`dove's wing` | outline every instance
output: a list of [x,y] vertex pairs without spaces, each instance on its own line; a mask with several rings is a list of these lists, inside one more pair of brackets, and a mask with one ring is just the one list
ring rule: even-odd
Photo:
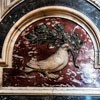
[[58,67],[63,64],[64,60],[63,60],[59,58],[53,57],[51,57],[45,60],[40,61],[38,64],[38,67],[39,65],[41,69],[46,70],[52,70]]

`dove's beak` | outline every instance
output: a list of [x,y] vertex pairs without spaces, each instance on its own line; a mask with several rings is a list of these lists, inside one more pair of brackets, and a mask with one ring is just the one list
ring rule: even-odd
[[62,47],[63,48],[68,51],[72,50],[71,49],[71,46],[70,48],[69,44],[63,44]]
[[68,53],[69,52],[72,51],[71,47],[67,48]]
[[71,48],[68,44],[67,49],[67,50],[71,50]]

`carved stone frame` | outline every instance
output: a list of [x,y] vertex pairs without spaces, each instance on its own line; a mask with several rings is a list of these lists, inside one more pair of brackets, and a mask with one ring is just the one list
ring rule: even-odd
[[93,23],[85,16],[79,12],[73,9],[67,7],[55,6],[50,6],[46,7],[40,8],[30,12],[17,21],[14,25],[10,30],[7,36],[6,37],[3,47],[2,59],[0,60],[4,61],[5,65],[12,66],[12,53],[15,42],[20,33],[28,26],[32,23],[40,19],[48,17],[59,17],[68,19],[73,21],[81,26],[87,31],[93,42],[94,47],[95,51],[95,68],[99,68],[100,60],[100,56],[98,50],[99,52],[100,46],[100,42],[99,31]]
[[[12,53],[15,42],[17,38],[24,29],[32,23],[40,19],[47,17],[60,17],[68,19],[73,21],[83,27],[87,32],[90,36],[93,42],[94,48],[95,50],[95,68],[100,68],[100,56],[99,52],[96,52],[100,50],[100,37],[99,35],[100,33],[96,26],[95,26],[91,20],[81,13],[73,9],[67,7],[57,6],[50,6],[46,7],[40,8],[30,12],[24,16],[19,20],[16,23],[11,29],[8,34],[6,38],[4,43],[3,48],[2,58],[0,60],[1,66],[0,71],[2,72],[3,66],[1,65],[3,64],[7,66],[7,68],[11,68],[12,64]],[[31,95],[29,94],[36,95],[80,95],[100,95],[100,88],[87,88],[69,87],[35,87],[2,87],[2,86],[1,84],[0,92],[2,94],[20,94]],[[2,79],[2,73],[0,74],[0,79]],[[2,80],[0,80],[0,83],[2,84]]]

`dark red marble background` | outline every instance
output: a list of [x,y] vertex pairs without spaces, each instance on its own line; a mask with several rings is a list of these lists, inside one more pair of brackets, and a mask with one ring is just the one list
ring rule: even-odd
[[[29,86],[29,87],[33,86],[31,87],[99,87],[99,70],[94,69],[94,49],[93,44],[88,34],[82,27],[75,23],[69,20],[61,18],[44,18],[32,24],[25,29],[20,35],[16,41],[13,52],[12,64],[12,68],[8,69],[6,67],[3,71],[3,86],[7,86],[7,87],[11,86],[18,87],[18,86],[23,87]],[[79,66],[79,69],[75,68],[75,67],[73,64],[72,58],[71,55],[69,55],[70,59],[68,63],[65,68],[57,72],[55,72],[55,74],[59,74],[61,76],[57,79],[49,79],[42,73],[38,72],[34,72],[27,74],[23,71],[27,63],[28,62],[33,58],[40,60],[45,59],[51,55],[56,52],[57,48],[48,48],[47,44],[46,43],[42,45],[35,45],[28,41],[25,37],[28,34],[32,33],[32,30],[33,32],[35,26],[42,24],[44,24],[48,25],[48,27],[52,28],[56,24],[57,24],[60,23],[64,25],[65,29],[65,31],[69,33],[69,36],[73,31],[78,34],[80,39],[85,39],[82,47],[79,52],[78,57],[76,61],[78,66]]]

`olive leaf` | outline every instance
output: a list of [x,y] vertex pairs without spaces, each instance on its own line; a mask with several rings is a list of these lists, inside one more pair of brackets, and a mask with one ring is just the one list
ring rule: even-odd
[[64,31],[64,25],[60,24],[56,24],[55,26],[51,28],[44,24],[40,25],[37,25],[34,29],[33,33],[31,33],[26,36],[28,40],[32,42],[32,43],[43,44],[47,42],[48,42],[49,47],[50,46],[54,46],[59,47],[63,44],[65,43],[69,43],[69,41],[72,46],[73,44],[73,47],[72,48],[75,53],[77,53],[77,51],[81,48],[83,44],[83,40],[80,40],[78,35],[77,33],[73,33],[69,34],[68,33]]
[[40,34],[37,39],[37,44],[42,44],[46,43],[48,37],[47,36],[44,32],[43,34]]
[[59,48],[62,44],[65,44],[60,40],[56,40],[54,44],[55,46]]
[[75,34],[71,36],[71,41],[74,46],[75,51],[76,50],[80,50],[82,48],[83,44],[83,41],[85,40],[80,40],[77,34]]
[[52,29],[50,30],[49,31],[49,37],[55,39],[57,38],[57,34],[58,35],[56,30]]
[[56,31],[60,32],[64,30],[64,26],[60,24],[56,24],[54,28]]
[[78,36],[75,34],[71,34],[70,39],[71,39],[71,43],[76,45],[77,43],[78,45]]
[[37,44],[43,44],[47,41],[45,40],[41,38],[42,39],[38,39]]
[[54,39],[50,39],[52,40],[48,41],[48,45],[50,46],[54,46],[56,40]]
[[36,26],[34,30],[36,30],[34,31],[38,33],[41,34],[47,31],[48,29],[47,25],[43,25],[45,24]]
[[83,44],[83,41],[81,39],[78,46],[79,49],[82,48]]
[[66,32],[65,31],[62,35],[62,39],[63,43],[67,43],[68,41],[68,33]]
[[26,36],[26,37],[30,42],[35,43],[37,40],[37,36],[35,34],[31,33],[27,35]]

